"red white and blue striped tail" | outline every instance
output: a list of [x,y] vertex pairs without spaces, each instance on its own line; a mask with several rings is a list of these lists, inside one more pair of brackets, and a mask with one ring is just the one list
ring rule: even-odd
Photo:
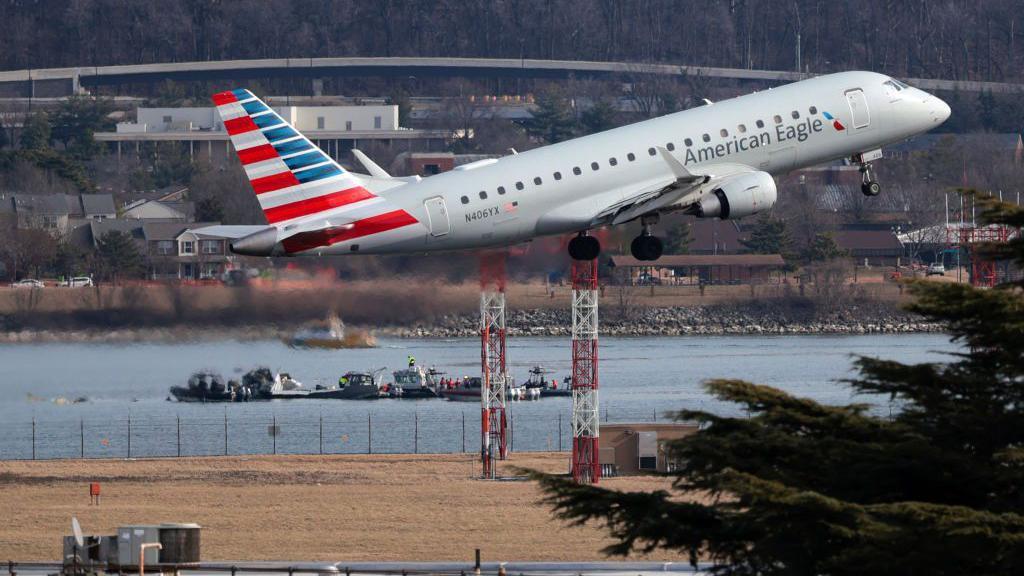
[[342,216],[356,220],[387,212],[383,200],[365,189],[358,180],[295,129],[278,114],[248,90],[236,89],[215,94],[212,98],[269,224],[276,226],[288,226],[311,217]]

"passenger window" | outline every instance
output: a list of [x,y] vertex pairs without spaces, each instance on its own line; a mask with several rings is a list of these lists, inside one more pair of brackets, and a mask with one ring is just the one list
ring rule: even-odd
[[792,118],[795,119],[799,119],[800,117],[800,115],[798,111],[792,111],[791,114]]
[[612,166],[616,166],[617,164],[617,159],[613,157],[609,158],[609,164]]
[[523,190],[524,188],[524,186],[522,182],[520,181],[518,182],[516,182],[515,186],[517,190]]
[[466,196],[462,196],[461,199],[461,203],[464,204],[468,204],[469,202],[469,198]]
[[578,167],[574,167],[573,170],[574,175],[581,175],[582,172],[580,168]]
[[650,156],[655,156],[656,154],[656,149],[653,147],[652,147],[648,149],[648,152]]
[[812,115],[816,115],[817,113],[818,112],[816,107],[815,106],[811,106],[809,109],[809,113]]
[[776,124],[780,124],[782,123],[782,119],[780,115],[775,115],[773,119]]
[[479,197],[481,200],[485,200],[487,199],[487,195],[486,191],[480,191],[479,193]]
[[761,120],[757,120],[756,123],[757,128],[762,129],[763,129],[765,125],[763,121]]
[[668,143],[667,143],[666,147],[668,151],[674,151],[675,148],[674,143],[670,142]]
[[710,139],[710,135],[705,133],[705,134],[702,135],[702,140],[705,142],[710,142],[711,138]]
[[692,140],[693,139],[687,138],[684,141],[684,142],[687,147],[691,147],[693,143]]
[[724,138],[727,137],[728,137],[728,131],[724,128],[720,130],[720,136]]
[[562,176],[561,173],[556,171],[556,172],[553,173],[553,176],[556,181],[559,180],[561,180]]
[[504,195],[506,192],[505,188],[503,186],[499,186],[497,189],[498,194],[500,195]]
[[631,161],[635,161],[636,158],[634,154],[632,153],[628,153],[627,156],[628,161],[633,162]]
[[541,185],[542,183],[542,179],[539,177],[535,177],[533,181],[535,185]]
[[592,162],[591,165],[592,170],[595,171],[599,170],[599,164],[596,162]]
[[738,127],[738,132],[742,134],[742,133],[746,133],[747,129],[745,125],[743,124],[739,124]]

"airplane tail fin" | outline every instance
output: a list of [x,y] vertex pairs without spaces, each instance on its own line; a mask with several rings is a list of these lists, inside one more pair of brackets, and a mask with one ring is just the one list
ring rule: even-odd
[[385,212],[383,199],[370,192],[352,175],[300,133],[277,113],[245,88],[216,93],[212,98],[269,224],[276,227],[289,227],[308,218],[330,216],[343,216],[347,220],[357,220]]

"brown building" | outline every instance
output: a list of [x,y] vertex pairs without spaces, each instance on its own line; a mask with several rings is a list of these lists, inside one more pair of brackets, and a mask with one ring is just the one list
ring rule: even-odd
[[665,443],[677,439],[693,434],[699,429],[696,424],[667,422],[665,423],[629,423],[601,424],[600,430],[599,458],[602,468],[602,475],[607,476],[635,475],[644,473],[669,472],[675,469],[676,464],[668,455]]
[[854,264],[868,266],[887,266],[896,265],[903,253],[903,247],[896,234],[890,230],[841,230],[834,233],[834,239],[839,248],[846,252]]

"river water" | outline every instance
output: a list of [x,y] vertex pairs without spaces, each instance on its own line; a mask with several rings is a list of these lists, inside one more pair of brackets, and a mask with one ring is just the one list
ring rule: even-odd
[[[234,379],[259,364],[288,373],[308,386],[333,383],[345,371],[401,367],[410,353],[423,365],[434,365],[455,377],[480,373],[478,339],[383,339],[375,350],[296,350],[276,341],[229,341],[133,344],[0,344],[0,458],[127,457],[267,453],[456,452],[479,449],[479,404],[451,402],[439,399],[354,401],[300,400],[225,404],[192,404],[167,401],[169,386],[183,384],[194,370],[212,369]],[[602,422],[664,420],[666,412],[687,407],[735,415],[737,407],[712,400],[701,385],[709,378],[739,378],[769,385],[825,403],[874,402],[879,412],[891,410],[885,399],[858,397],[840,380],[853,376],[851,358],[862,355],[912,362],[942,361],[959,348],[939,334],[846,336],[705,336],[626,338],[607,337],[600,340],[600,409]],[[516,450],[568,450],[570,400],[564,397],[512,404],[513,445]],[[569,341],[563,338],[522,337],[509,340],[508,355],[514,377],[522,382],[536,363],[555,370],[559,383],[570,369]],[[63,402],[81,397],[89,399],[82,403]]]

